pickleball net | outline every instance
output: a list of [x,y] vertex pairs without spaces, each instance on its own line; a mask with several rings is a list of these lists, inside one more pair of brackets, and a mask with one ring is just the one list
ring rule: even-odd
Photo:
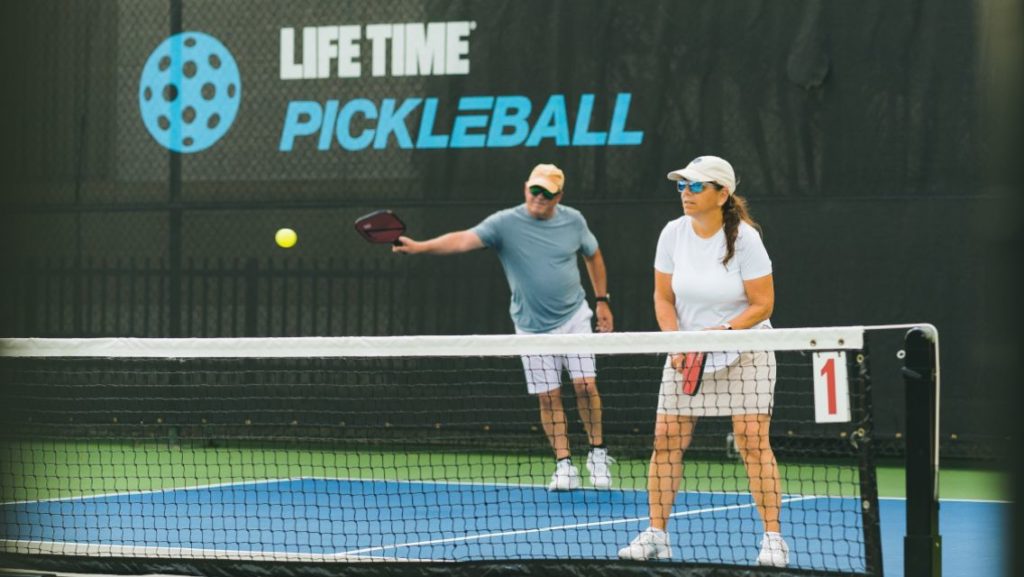
[[[678,574],[880,575],[881,569],[877,490],[871,451],[870,371],[862,327],[621,334],[225,339],[0,339],[0,566],[114,572],[205,574],[313,574],[357,572],[427,574],[443,563],[447,573],[526,569],[550,574],[578,574],[597,569],[644,575],[670,568]],[[781,491],[760,467],[750,475],[744,461],[764,463],[767,453],[739,437],[729,416],[701,416],[685,453],[683,475],[668,526],[674,556],[661,562],[622,561],[618,552],[649,525],[648,477],[661,381],[666,373],[666,352],[708,352],[701,391],[687,401],[711,410],[724,403],[755,413],[771,412],[770,442],[778,467]],[[583,366],[594,353],[612,487],[597,488],[588,470],[591,442],[569,373],[560,374],[569,444],[580,488],[551,492],[556,465],[535,398],[526,391],[524,368],[544,372],[544,357],[563,356],[570,367]],[[777,517],[789,549],[788,567],[756,567],[766,512]],[[848,400],[849,420],[818,423],[822,407],[844,410]],[[849,386],[815,392],[816,377],[843,378]],[[774,395],[766,399],[754,382],[775,376]],[[760,508],[752,495],[751,476],[768,503]]]

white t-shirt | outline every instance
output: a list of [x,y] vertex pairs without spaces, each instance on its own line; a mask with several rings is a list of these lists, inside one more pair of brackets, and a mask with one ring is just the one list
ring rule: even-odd
[[[679,331],[701,330],[716,326],[737,316],[750,305],[742,282],[772,274],[772,265],[759,233],[745,221],[740,223],[733,257],[725,267],[721,264],[727,250],[724,228],[708,239],[702,239],[694,232],[692,220],[688,215],[667,223],[662,232],[658,242],[654,266],[659,272],[671,274]],[[771,328],[770,320],[766,320],[753,328]]]

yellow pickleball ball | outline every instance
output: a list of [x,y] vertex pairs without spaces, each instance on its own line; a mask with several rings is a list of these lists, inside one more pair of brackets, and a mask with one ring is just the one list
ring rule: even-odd
[[275,240],[278,245],[283,248],[289,248],[295,245],[297,241],[297,235],[295,231],[289,228],[282,228],[277,231],[275,235]]

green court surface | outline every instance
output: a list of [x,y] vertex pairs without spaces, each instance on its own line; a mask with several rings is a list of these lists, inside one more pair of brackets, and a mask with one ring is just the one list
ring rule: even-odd
[[[1012,496],[1011,480],[1009,473],[997,471],[954,468],[940,469],[940,499],[948,499],[1009,501]],[[905,470],[897,467],[878,467],[877,471],[880,497],[905,497]]]
[[[0,495],[2,501],[36,500],[129,491],[142,491],[282,478],[317,477],[406,480],[419,480],[546,485],[554,463],[548,457],[507,454],[385,452],[380,450],[354,451],[335,451],[324,449],[284,449],[180,446],[163,443],[71,443],[37,442],[29,443],[8,443],[0,447],[0,455],[7,464],[5,474],[19,480],[13,494]],[[858,489],[856,468],[848,466],[781,462],[780,466],[785,493],[842,496],[855,495]],[[1010,490],[1008,476],[1000,472],[954,469],[940,472],[940,497],[946,499],[1009,500]],[[683,491],[746,492],[746,477],[740,462],[691,460],[685,464]],[[620,459],[615,467],[618,488],[646,489],[647,459]],[[904,469],[886,465],[876,470],[880,497],[905,497]]]

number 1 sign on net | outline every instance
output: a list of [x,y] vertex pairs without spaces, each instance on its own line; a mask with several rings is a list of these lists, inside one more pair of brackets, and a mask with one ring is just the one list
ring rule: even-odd
[[847,422],[851,421],[850,410],[848,377],[846,361],[846,353],[842,351],[834,352],[816,352],[813,356],[815,411],[815,419],[817,423]]

